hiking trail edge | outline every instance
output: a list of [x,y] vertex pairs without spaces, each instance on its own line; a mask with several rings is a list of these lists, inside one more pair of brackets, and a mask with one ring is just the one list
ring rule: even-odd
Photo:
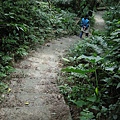
[[[70,37],[58,39],[50,42],[35,51],[31,51],[30,55],[15,66],[16,70],[15,74],[14,72],[10,81],[10,91],[7,95],[7,98],[1,106],[0,113],[0,120],[72,120],[69,108],[69,106],[65,104],[64,98],[60,93],[57,83],[58,74],[60,71],[62,67],[62,63],[60,63],[60,60],[71,45],[81,40],[78,36],[70,36]],[[104,12],[99,12],[95,15],[96,25],[97,29],[103,29],[104,25],[104,22],[101,16]]]
[[73,36],[71,37],[58,39],[46,44],[46,45],[39,48],[35,51],[25,59],[19,63],[15,65],[16,71],[12,76],[10,87],[11,90],[7,97],[7,100],[6,100],[1,108],[0,113],[0,120],[71,120],[71,117],[69,108],[66,104],[62,95],[60,94],[59,89],[57,85],[57,78],[62,66],[62,63],[60,63],[60,59],[61,59],[66,50],[68,50],[71,45],[79,40],[80,40],[78,36]]

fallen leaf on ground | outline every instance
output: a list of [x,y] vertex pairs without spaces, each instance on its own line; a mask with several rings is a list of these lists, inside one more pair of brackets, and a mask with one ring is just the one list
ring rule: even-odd
[[25,105],[29,105],[29,102],[25,102]]
[[11,92],[11,90],[12,89],[8,88],[8,92]]

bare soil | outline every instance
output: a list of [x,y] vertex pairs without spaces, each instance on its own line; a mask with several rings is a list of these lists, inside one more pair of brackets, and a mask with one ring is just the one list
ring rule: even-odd
[[35,50],[30,52],[29,56],[28,56],[23,60],[15,65],[15,67],[16,71],[13,73],[10,81],[9,90],[8,94],[4,95],[5,97],[4,103],[0,105],[1,109],[0,110],[0,120],[72,120],[69,108],[69,106],[65,104],[64,98],[60,93],[57,83],[57,78],[58,80],[60,69],[61,71],[62,63],[59,61],[61,60],[63,56],[69,48],[69,47],[75,43],[79,40],[80,40],[79,37],[75,36],[70,36],[72,37],[63,38],[54,40],[49,43],[47,43],[43,46],[39,48],[37,48],[36,52]]
[[[62,58],[69,48],[71,46],[75,43],[79,41],[81,39],[77,36],[69,36],[71,37],[57,39],[45,44],[45,45],[39,48],[39,46],[36,51],[34,50],[30,52],[29,56],[28,56],[23,60],[15,65],[16,70],[12,75],[10,82],[8,94],[2,96],[6,97],[5,98],[4,102],[0,106],[0,120],[72,120],[72,119],[69,107],[65,102],[64,98],[60,93],[57,83],[57,80],[62,67],[62,63],[60,62]],[[104,13],[98,12],[95,16],[96,23],[95,28],[99,29],[103,28],[104,24],[104,22],[101,16]],[[76,114],[74,108],[72,112]]]

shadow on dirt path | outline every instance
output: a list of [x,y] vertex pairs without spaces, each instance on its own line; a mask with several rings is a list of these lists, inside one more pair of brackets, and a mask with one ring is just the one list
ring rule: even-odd
[[[69,48],[69,47],[75,43],[80,40],[78,36],[70,36],[72,37],[63,38],[55,40],[50,43],[48,43],[35,51],[31,51],[30,55],[24,60],[17,64],[16,65],[16,71],[12,76],[10,86],[11,91],[7,94],[6,99],[7,100],[3,102],[5,103],[1,105],[0,114],[0,120],[72,120],[70,113],[69,107],[66,104],[62,95],[60,94],[59,89],[57,85],[57,78],[62,66],[62,63],[60,63],[60,60]],[[101,16],[102,14],[98,13],[95,17],[96,21],[96,25],[97,29],[99,29],[103,28],[104,24],[104,22]]]

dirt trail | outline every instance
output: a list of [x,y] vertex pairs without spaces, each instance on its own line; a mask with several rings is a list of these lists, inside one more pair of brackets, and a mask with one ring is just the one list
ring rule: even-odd
[[44,46],[42,48],[38,48],[37,51],[33,51],[29,57],[18,64],[16,64],[16,72],[13,74],[10,86],[11,91],[10,92],[7,97],[7,99],[2,107],[0,111],[0,120],[71,120],[71,116],[69,111],[69,107],[66,104],[63,97],[59,92],[59,90],[57,84],[57,80],[58,74],[61,68],[61,65],[60,60],[65,52],[65,51],[69,49],[70,46],[79,40],[79,37],[75,36],[70,37],[58,39],[50,43],[48,43]]
[[[63,38],[55,40],[50,43],[48,43],[40,48],[37,48],[37,50],[32,52],[26,59],[16,65],[16,71],[12,76],[10,87],[11,90],[7,96],[7,98],[1,106],[0,113],[0,120],[72,120],[69,108],[66,104],[63,97],[60,93],[57,85],[57,81],[58,73],[60,72],[62,65],[60,62],[60,60],[68,49],[72,45],[81,39],[77,36],[73,36],[71,37]],[[98,13],[96,17],[95,15],[96,23],[100,28],[103,23],[104,23],[100,13]]]
[[100,30],[104,30],[105,28],[105,23],[103,18],[102,17],[105,11],[99,11],[95,13],[95,23],[94,28]]

